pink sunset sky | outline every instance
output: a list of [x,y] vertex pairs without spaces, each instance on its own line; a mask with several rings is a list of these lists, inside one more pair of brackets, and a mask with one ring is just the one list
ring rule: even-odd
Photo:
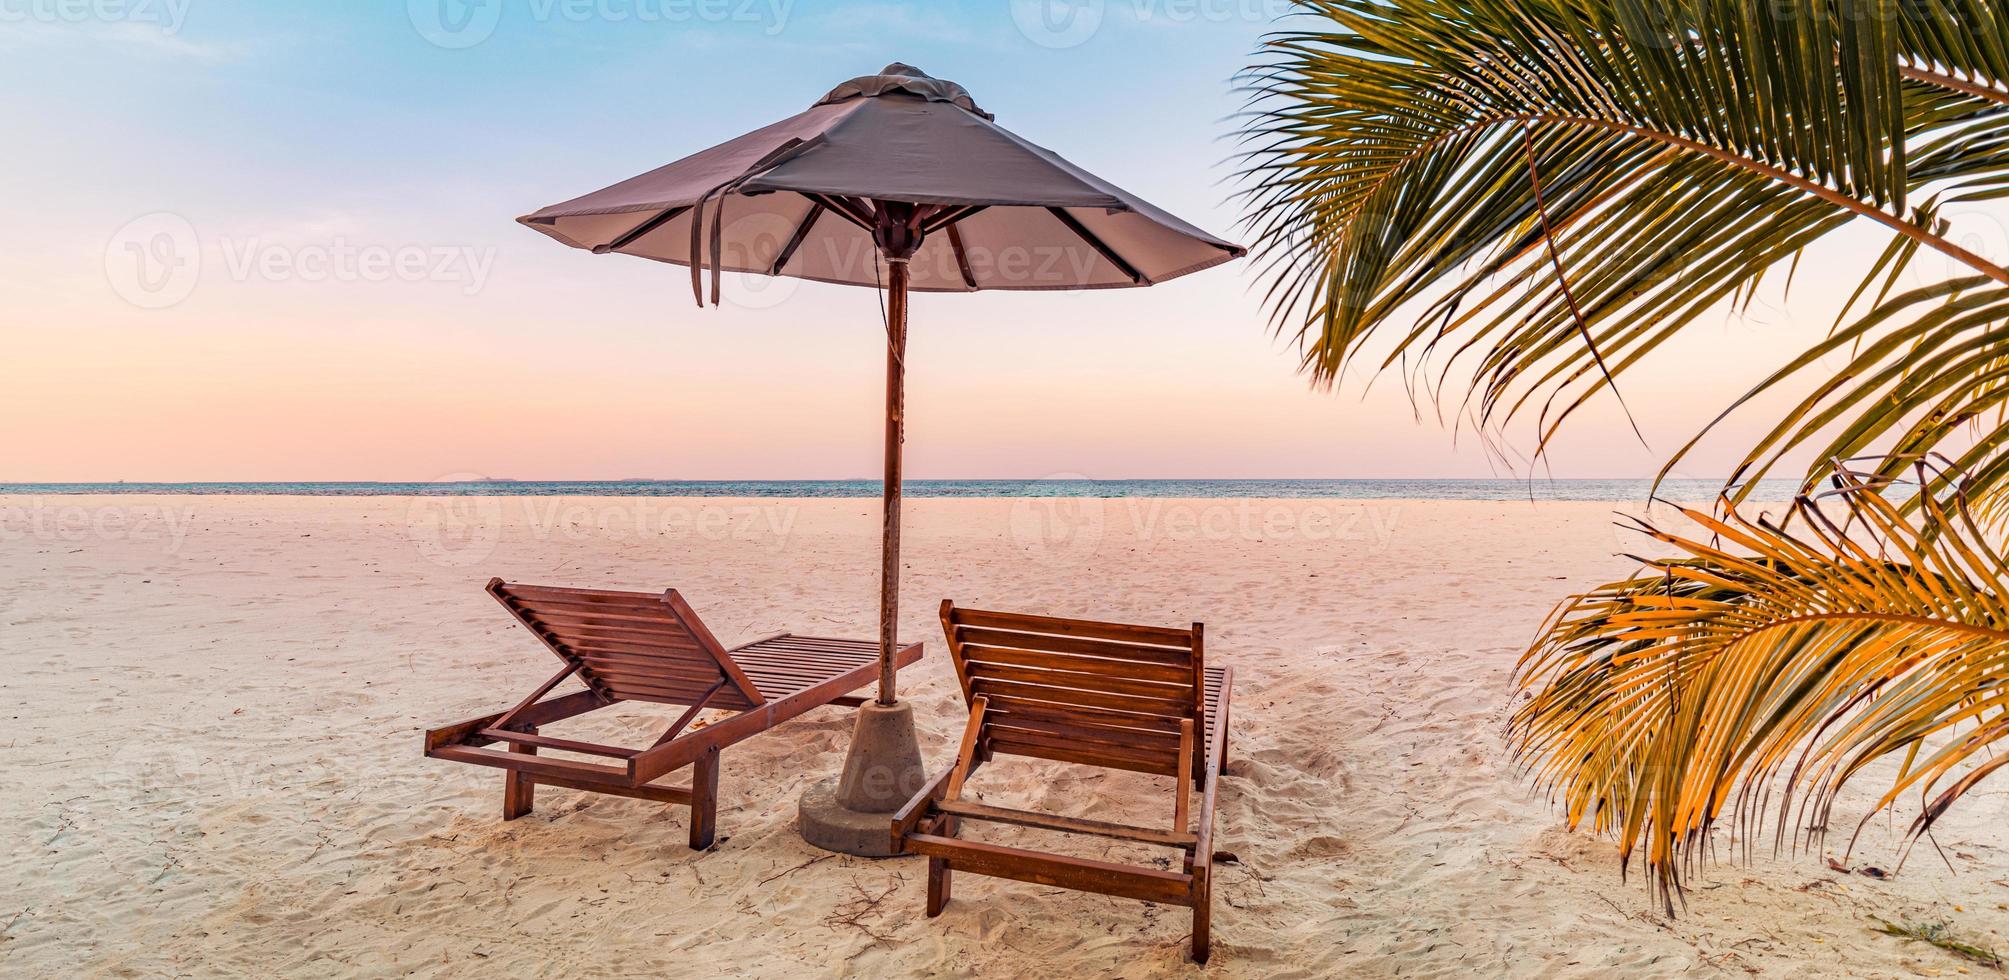
[[[873,291],[808,283],[730,283],[725,307],[696,310],[683,269],[570,250],[513,224],[514,216],[613,182],[801,110],[835,83],[899,59],[964,83],[1001,123],[1217,234],[1241,241],[1231,186],[1233,78],[1270,24],[1265,4],[1109,4],[1086,37],[1040,35],[1012,4],[777,3],[713,23],[569,13],[510,1],[480,38],[445,37],[407,5],[193,4],[176,24],[30,17],[0,23],[0,120],[17,144],[0,162],[10,221],[0,228],[0,410],[11,421],[0,481],[424,480],[471,475],[528,479],[799,479],[873,476],[879,464],[883,334]],[[1270,331],[1253,265],[1245,261],[1142,291],[917,296],[911,337],[908,475],[915,478],[1479,477],[1512,474],[1426,408],[1419,419],[1398,376],[1349,378],[1335,393],[1310,390],[1291,341]],[[1646,476],[1717,410],[1825,327],[1883,242],[1868,230],[1805,258],[1790,295],[1773,285],[1747,310],[1712,315],[1620,385],[1650,442],[1643,447],[1609,401],[1585,413],[1553,450],[1555,476]],[[1739,423],[1682,469],[1687,476],[1720,476],[1756,431]]]

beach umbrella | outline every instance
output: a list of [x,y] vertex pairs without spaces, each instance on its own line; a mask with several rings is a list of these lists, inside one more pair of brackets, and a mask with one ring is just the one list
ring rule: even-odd
[[[894,713],[905,360],[908,291],[1061,290],[1150,286],[1244,255],[1244,248],[1215,238],[996,124],[962,86],[899,63],[834,88],[805,111],[623,182],[521,217],[519,222],[570,246],[688,266],[696,301],[717,303],[723,271],[884,288],[887,341],[879,684],[877,702],[888,720],[867,721],[874,704],[863,708],[845,772],[834,791],[877,839],[886,837],[883,815],[905,799],[921,778],[909,713]],[[827,846],[842,833],[813,834],[805,801],[804,834]],[[870,779],[860,770],[874,766],[898,771]],[[836,849],[869,853],[873,840],[845,846]]]

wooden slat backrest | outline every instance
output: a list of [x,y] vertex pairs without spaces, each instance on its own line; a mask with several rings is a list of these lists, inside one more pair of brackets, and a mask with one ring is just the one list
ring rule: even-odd
[[578,677],[604,698],[690,705],[712,692],[706,706],[740,710],[762,703],[763,697],[675,589],[659,594],[509,584],[495,578],[487,590],[558,657],[578,667]]
[[1189,719],[1204,731],[1204,669],[1201,624],[1183,630],[964,609],[944,600],[941,613],[952,660],[967,701],[983,696],[989,704],[982,738],[990,752],[1022,755],[1170,775],[1178,772],[1180,723]]

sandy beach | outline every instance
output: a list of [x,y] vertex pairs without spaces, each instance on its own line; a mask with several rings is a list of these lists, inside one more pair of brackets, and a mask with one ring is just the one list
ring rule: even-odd
[[[1186,911],[964,875],[944,916],[924,919],[921,862],[837,857],[804,845],[792,827],[799,792],[840,767],[849,711],[821,709],[725,754],[717,848],[687,850],[683,809],[546,788],[530,818],[500,820],[500,773],[421,757],[422,729],[509,706],[549,674],[556,662],[481,592],[489,577],[568,586],[681,590],[728,644],[781,630],[871,637],[876,619],[877,501],[776,499],[0,496],[0,743],[0,971],[15,976],[503,975],[942,976],[1248,976],[1935,975],[1987,968],[1876,931],[1879,922],[1946,925],[1958,940],[2009,947],[2009,788],[1982,786],[1888,879],[1859,872],[1895,868],[1909,814],[1871,821],[1841,872],[1845,829],[1822,851],[1716,862],[1692,877],[1685,914],[1665,920],[1638,876],[1623,882],[1611,843],[1570,831],[1520,777],[1502,742],[1513,662],[1555,599],[1628,571],[1608,504],[1528,502],[930,499],[909,502],[902,632],[929,650],[904,676],[932,767],[945,764],[964,717],[935,616],[941,597],[980,607],[1159,624],[1207,623],[1209,660],[1237,670],[1230,771],[1222,786],[1215,845],[1239,858],[1215,875],[1214,960],[1204,969],[1185,961]],[[1003,760],[971,785],[984,800],[1108,818],[1156,819],[1170,782]],[[662,722],[643,711],[587,734],[646,742]],[[1837,826],[1863,817],[1875,779],[1845,795]]]

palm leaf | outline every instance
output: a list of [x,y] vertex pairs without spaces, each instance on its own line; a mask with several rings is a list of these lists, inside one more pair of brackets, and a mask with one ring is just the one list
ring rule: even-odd
[[[2005,567],[1973,520],[2009,517],[2009,271],[1959,245],[1943,216],[1946,205],[2009,197],[2009,19],[1993,0],[1301,0],[1305,18],[1267,42],[1268,60],[1250,72],[1244,200],[1278,330],[1296,337],[1313,381],[1329,385],[1354,368],[1402,371],[1413,390],[1438,398],[1462,376],[1469,394],[1458,412],[1492,437],[1518,417],[1532,416],[1538,457],[1564,422],[1702,314],[1753,296],[1764,278],[1849,222],[1874,221],[1893,235],[1826,337],[1728,409],[1794,384],[1808,389],[1753,447],[1735,480],[1756,481],[1793,452],[1817,448],[1829,459],[1897,450],[1864,472],[1816,464],[1805,485],[1830,472],[1843,491],[1824,505],[1805,495],[1778,521],[1744,518],[1733,494],[1716,514],[1686,509],[1689,533],[1638,528],[1675,555],[1560,607],[1518,672],[1531,696],[1512,720],[1517,748],[1575,825],[1586,823],[1641,855],[1671,910],[1685,868],[1726,813],[1754,822],[1776,811],[1775,843],[1804,840],[1791,826],[1824,826],[1839,788],[1892,755],[1903,761],[1879,808],[1920,792],[1919,833],[2000,763],[1981,755],[2009,725],[2009,614],[2000,595]],[[1937,252],[1973,274],[1914,289],[1895,288],[1923,252]],[[1880,494],[1909,471],[1918,486],[1908,497]],[[1958,458],[1946,469],[1918,463],[1942,450]]]
[[[1317,26],[1274,35],[1266,63],[1251,71],[1244,199],[1278,329],[1296,336],[1315,383],[1334,383],[1377,334],[1387,333],[1375,372],[1406,364],[1413,389],[1441,391],[1456,371],[1470,370],[1469,418],[1492,434],[1522,412],[1534,413],[1538,455],[1564,420],[1698,316],[1741,295],[1813,242],[1856,219],[1875,220],[1909,243],[1939,251],[2005,285],[2009,273],[1959,246],[1908,203],[1929,197],[1945,202],[2002,195],[2009,177],[2009,114],[1993,81],[2009,36],[1992,6],[1973,0],[1810,0],[1782,5],[1733,0],[1538,0],[1521,4],[1486,0],[1306,0],[1298,5]],[[1895,276],[1916,251],[1903,249],[1869,276]]]
[[[1692,533],[1675,533],[1638,521],[1637,529],[1674,553],[1646,563],[1640,574],[1564,602],[1520,665],[1518,680],[1533,693],[1510,722],[1513,740],[1538,781],[1563,800],[1569,822],[1618,836],[1627,860],[1639,853],[1671,913],[1686,867],[1707,848],[1710,828],[1728,813],[1742,818],[1747,841],[1766,810],[1778,812],[1775,843],[1804,841],[1791,826],[1825,827],[1838,790],[1873,764],[1897,755],[1906,761],[1875,805],[1879,810],[1916,791],[1924,802],[1910,832],[1923,834],[1947,807],[2002,763],[1986,753],[2009,729],[2009,605],[1999,591],[2009,569],[1959,503],[1925,497],[1916,524],[1868,481],[1850,477],[1845,490],[1826,504],[1802,496],[1781,520],[1746,518],[1727,503],[1721,516],[1682,507]],[[1794,822],[1796,796],[1808,812]]]
[[[1952,466],[1932,475],[1927,497],[1955,489],[1950,473],[1964,475],[1958,489],[1977,501],[1977,512],[1993,523],[2009,515],[2009,496],[1991,490],[2003,485],[2009,429],[2003,426],[2003,409],[2009,406],[2009,289],[1978,276],[1907,291],[1880,304],[1867,316],[1823,340],[1760,383],[1717,419],[1718,423],[1752,399],[1840,357],[1845,365],[1821,370],[1827,376],[1761,438],[1734,479],[1739,485],[1732,498],[1742,500],[1791,450],[1818,445],[1825,460],[1887,454],[1876,471],[1880,480],[1894,479],[1923,454],[1948,451]],[[1667,465],[1671,467],[1697,444],[1693,439]]]

